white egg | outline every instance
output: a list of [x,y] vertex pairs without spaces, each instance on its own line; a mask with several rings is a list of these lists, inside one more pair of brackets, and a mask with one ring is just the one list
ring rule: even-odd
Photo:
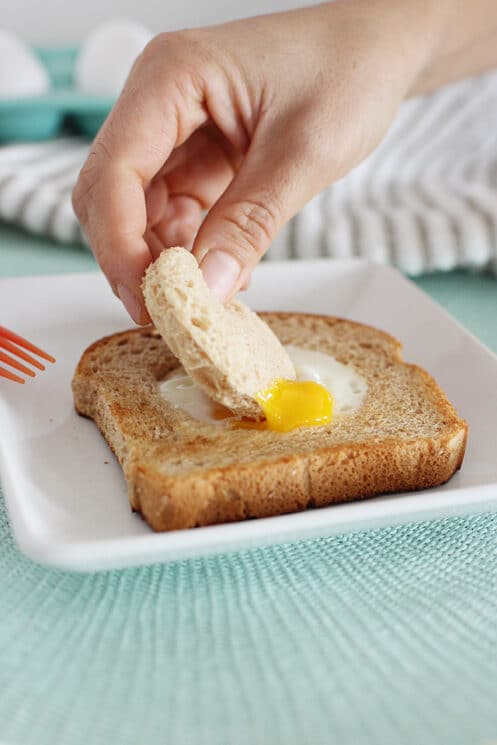
[[51,84],[48,72],[29,46],[15,35],[0,28],[0,98],[19,98],[42,94],[49,90]]
[[120,93],[134,61],[152,37],[150,31],[140,24],[131,21],[119,20],[103,23],[88,36],[81,46],[75,66],[75,84],[80,91],[90,94],[116,96]]
[[[317,351],[306,350],[289,344],[285,348],[295,367],[298,381],[314,381],[325,387],[331,393],[334,402],[333,417],[352,413],[361,406],[367,391],[367,381],[351,367],[340,362],[330,355]],[[160,389],[162,397],[175,407],[179,407],[191,416],[202,422],[218,422],[220,418],[220,407],[211,400],[193,381],[185,372],[183,368],[179,368],[162,383]]]

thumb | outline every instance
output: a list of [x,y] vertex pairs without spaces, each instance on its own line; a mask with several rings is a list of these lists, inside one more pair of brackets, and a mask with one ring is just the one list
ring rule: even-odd
[[248,283],[251,271],[270,246],[280,228],[298,211],[313,194],[312,186],[304,176],[305,156],[300,142],[300,150],[288,141],[294,137],[276,139],[269,136],[261,138],[255,136],[245,158],[233,181],[207,215],[197,235],[193,249],[207,284],[223,302],[229,300]]

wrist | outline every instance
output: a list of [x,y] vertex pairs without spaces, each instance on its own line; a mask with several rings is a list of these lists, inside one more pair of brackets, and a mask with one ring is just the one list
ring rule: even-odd
[[417,93],[418,89],[440,55],[444,36],[444,26],[450,14],[448,8],[454,0],[336,0],[323,6],[315,6],[317,14],[325,12],[329,30],[338,25],[342,28],[348,29],[352,46],[358,38],[362,40],[367,39],[364,47],[368,52],[372,64],[378,61],[390,83],[395,88],[396,98],[402,99]]
[[481,73],[495,67],[497,60],[497,16],[495,0],[472,0],[471,6],[467,3],[455,2],[451,0],[440,0],[434,12],[434,28],[436,32],[430,60],[418,78],[412,91],[413,95],[422,94],[459,79]]
[[[404,97],[406,98],[422,91],[425,81],[441,53],[444,35],[444,27],[448,17],[447,3],[436,0],[398,0],[394,3],[390,0],[375,0],[369,7],[376,5],[375,11],[384,27],[387,38],[385,44],[391,48],[391,63],[396,66],[404,86]],[[454,0],[448,0],[449,6]]]

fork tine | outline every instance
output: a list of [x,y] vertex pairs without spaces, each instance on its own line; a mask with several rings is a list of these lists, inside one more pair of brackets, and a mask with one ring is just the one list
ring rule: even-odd
[[25,380],[22,378],[1,367],[0,368],[0,377],[3,377],[18,383],[24,384]]
[[40,370],[45,370],[45,366],[36,359],[22,351],[19,347],[8,341],[0,336],[0,346],[17,356],[26,361]]
[[48,354],[30,342],[6,328],[0,325],[0,336],[2,336],[8,340],[21,346],[36,354],[46,360],[53,363],[56,361],[54,357]]
[[0,350],[0,362],[5,363],[14,368],[32,377],[35,377],[35,372],[8,355]]

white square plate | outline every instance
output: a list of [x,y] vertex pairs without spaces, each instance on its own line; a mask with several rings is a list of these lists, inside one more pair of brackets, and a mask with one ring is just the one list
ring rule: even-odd
[[246,301],[259,310],[294,310],[338,315],[370,324],[390,332],[404,343],[404,357],[423,366],[436,378],[470,427],[468,450],[462,470],[445,486],[417,493],[395,495],[282,516],[155,535],[129,507],[121,469],[92,421],[79,418],[73,408],[70,381],[77,361],[88,344],[105,335],[130,327],[127,317],[100,274],[94,274],[0,280],[2,323],[55,354],[58,363],[22,387],[0,379],[0,474],[13,530],[21,550],[37,561],[66,569],[93,570],[130,566],[234,550],[471,511],[497,509],[497,416],[497,357],[480,344],[422,292],[394,270],[360,261],[318,261],[263,264],[257,269]]

